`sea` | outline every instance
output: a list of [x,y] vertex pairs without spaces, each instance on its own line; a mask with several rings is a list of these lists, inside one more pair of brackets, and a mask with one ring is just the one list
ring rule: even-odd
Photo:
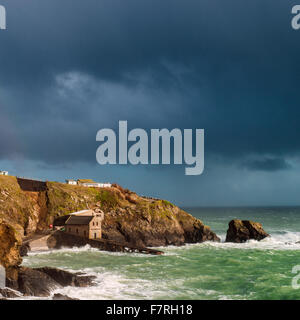
[[[256,207],[236,208],[183,208],[188,212],[200,219],[214,231],[222,239],[221,243],[208,242],[195,244],[187,244],[181,247],[171,246],[158,248],[166,253],[161,256],[157,256],[106,252],[88,247],[29,253],[29,256],[24,258],[23,265],[33,267],[52,266],[75,272],[82,272],[96,276],[95,285],[87,288],[80,288],[68,287],[53,291],[53,293],[61,293],[74,298],[107,300],[124,299],[170,299],[221,300],[300,299],[300,207]],[[262,223],[263,227],[271,236],[259,242],[252,240],[242,244],[228,243],[224,242],[229,221],[233,219],[251,220]]]

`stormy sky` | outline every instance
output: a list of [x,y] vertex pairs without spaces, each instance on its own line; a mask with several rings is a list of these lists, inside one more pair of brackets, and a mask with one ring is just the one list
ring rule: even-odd
[[[141,194],[162,197],[183,206],[296,205],[300,205],[300,105],[299,101],[300,69],[300,32],[291,28],[291,10],[296,1],[282,0],[150,0],[0,0],[7,10],[7,30],[0,32],[0,169],[7,169],[13,175],[60,181],[66,178],[91,178],[95,180],[116,182]],[[96,132],[102,128],[117,128],[118,120],[127,120],[129,128],[169,128],[205,128],[205,170],[201,176],[184,176],[184,166],[99,166],[96,161]]]

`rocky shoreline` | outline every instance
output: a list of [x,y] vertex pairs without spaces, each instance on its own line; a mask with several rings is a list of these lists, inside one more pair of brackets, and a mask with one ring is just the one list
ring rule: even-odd
[[[29,296],[49,298],[54,290],[69,286],[76,287],[86,287],[93,286],[94,284],[95,277],[80,273],[73,273],[63,270],[49,267],[35,268],[29,268],[20,266],[22,267],[10,268],[9,271],[9,276],[6,280],[6,289],[0,289],[0,299],[19,299],[23,297]],[[229,221],[229,227],[227,231],[226,242],[242,243],[252,239],[259,241],[269,236],[263,229],[261,224],[256,222],[245,220],[236,220]],[[78,300],[73,298],[57,293],[51,297],[55,300]],[[55,241],[65,241],[63,237],[55,237]],[[74,243],[79,246],[84,245],[84,243]],[[50,239],[50,243],[54,241]],[[59,247],[59,243],[55,245]]]
[[[21,188],[14,177],[0,177],[0,263],[6,270],[6,289],[0,289],[0,299],[18,298],[25,296],[51,297],[53,290],[69,286],[79,287],[92,286],[94,277],[49,267],[39,268],[27,268],[22,266],[22,256],[26,255],[30,247],[27,243],[22,245],[22,239],[38,232],[45,232],[48,228],[48,224],[57,219],[63,218],[68,214],[80,209],[98,207],[106,213],[102,226],[103,241],[119,243],[124,246],[141,248],[174,245],[179,246],[188,243],[198,243],[208,241],[220,242],[220,238],[207,226],[191,215],[165,200],[142,197],[131,191],[116,185],[108,189],[81,188],[52,182],[45,182],[41,190],[26,191]],[[251,239],[260,240],[268,236],[259,223],[250,221],[232,220],[227,231],[226,242],[234,242],[241,243]],[[51,248],[58,248],[66,243],[68,247],[86,245],[84,241],[62,238],[59,234],[50,238]],[[62,300],[72,298],[57,294],[52,298]],[[113,245],[108,251],[116,251],[115,245]],[[98,248],[103,250],[103,246]]]

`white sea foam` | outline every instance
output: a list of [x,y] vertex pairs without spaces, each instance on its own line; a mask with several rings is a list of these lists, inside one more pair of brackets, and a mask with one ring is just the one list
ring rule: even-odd
[[71,247],[73,248],[64,247],[60,249],[53,249],[49,250],[39,251],[31,252],[33,251],[28,252],[28,256],[33,256],[48,255],[52,253],[68,253],[83,252],[90,251],[99,252],[99,250],[95,248],[92,248],[88,245],[81,247]]
[[[97,277],[95,286],[86,288],[81,288],[67,287],[53,291],[52,295],[59,293],[82,300],[121,300],[130,299],[134,300],[139,299],[145,300],[160,299],[175,299],[179,296],[187,296],[197,298],[198,295],[207,296],[219,296],[218,292],[214,290],[206,290],[199,288],[189,288],[184,286],[184,279],[174,279],[171,286],[169,280],[158,280],[152,281],[139,278],[132,279],[118,273],[106,272],[101,273],[95,272],[85,269],[84,271],[94,275]],[[177,291],[179,287],[181,291]]]
[[83,288],[66,287],[62,289],[57,289],[52,293],[60,293],[75,298],[83,300],[109,300],[138,299],[154,299],[155,296],[160,295],[165,295],[165,285],[160,281],[152,281],[141,279],[131,279],[116,272],[96,272],[89,269],[84,269],[83,272],[96,276],[96,285],[91,287]]
[[203,247],[213,247],[227,249],[251,249],[270,250],[268,249],[277,250],[300,250],[300,232],[282,231],[281,232],[273,233],[268,237],[260,241],[250,240],[244,243],[235,243],[225,242],[226,235],[222,234],[218,235],[222,242],[213,242],[209,241],[201,243],[191,244],[186,244],[183,246],[178,247],[178,246],[159,247],[158,249],[165,251],[165,255],[177,255],[177,251],[185,250],[190,248]]
[[[55,258],[57,267],[64,268],[70,271],[79,271],[77,265],[76,269],[66,268],[63,261],[58,266],[57,262],[63,257],[68,260],[78,255],[78,260],[82,259],[80,255],[91,254],[90,258],[98,260],[99,254],[99,263],[88,268],[83,267],[79,270],[87,274],[96,276],[95,285],[87,288],[82,288],[68,287],[61,289],[56,289],[53,293],[60,293],[75,298],[84,300],[89,299],[107,300],[116,299],[175,299],[185,297],[196,298],[203,297],[218,299],[243,299],[247,296],[238,295],[234,294],[230,295],[212,290],[205,290],[201,288],[195,288],[189,287],[188,283],[195,280],[196,284],[202,281],[216,281],[209,275],[200,273],[192,278],[187,278],[183,273],[182,277],[169,279],[161,274],[157,274],[157,277],[143,277],[143,273],[146,273],[152,270],[152,265],[162,262],[165,269],[174,268],[173,262],[185,260],[189,263],[189,257],[182,253],[186,250],[202,249],[235,250],[270,250],[271,254],[279,250],[300,250],[300,232],[284,231],[273,231],[271,236],[259,241],[251,240],[245,243],[225,243],[225,234],[220,235],[223,242],[218,243],[214,242],[209,242],[193,244],[187,244],[181,247],[173,246],[159,248],[166,253],[162,256],[147,256],[140,254],[117,253],[100,251],[91,247],[87,246],[79,248],[64,248],[57,250],[30,253],[24,260],[25,265],[31,266],[35,266],[40,264],[51,265],[51,259]],[[115,256],[117,260],[116,265],[120,264],[120,269],[115,268],[110,265],[106,265],[100,257],[106,257],[108,262],[112,259],[107,256]],[[138,270],[138,274],[132,273],[132,270]],[[127,261],[131,258],[134,259],[134,263]],[[123,260],[126,265],[126,266],[121,265]],[[69,263],[69,267],[73,264]]]
[[[63,247],[60,249],[55,249],[36,251],[32,252],[32,251],[28,252],[28,256],[30,257],[43,255],[56,254],[60,254],[60,253],[64,254],[71,253],[90,252],[101,253],[106,255],[117,256],[128,256],[128,253],[124,252],[111,252],[102,250],[95,248],[90,247],[90,245],[86,245],[82,247],[73,247],[71,248],[67,247]],[[145,257],[145,255],[141,253],[130,253],[130,256],[134,257],[139,258]],[[148,255],[147,257],[151,258],[154,257],[158,257],[154,255]]]

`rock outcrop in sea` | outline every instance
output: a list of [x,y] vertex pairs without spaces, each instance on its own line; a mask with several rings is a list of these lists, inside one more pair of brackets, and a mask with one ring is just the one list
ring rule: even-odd
[[227,231],[226,240],[226,242],[229,242],[242,243],[252,239],[255,240],[261,240],[269,236],[269,234],[265,232],[260,223],[255,222],[247,220],[243,220],[235,219],[236,220],[231,220],[229,223],[229,227]]

